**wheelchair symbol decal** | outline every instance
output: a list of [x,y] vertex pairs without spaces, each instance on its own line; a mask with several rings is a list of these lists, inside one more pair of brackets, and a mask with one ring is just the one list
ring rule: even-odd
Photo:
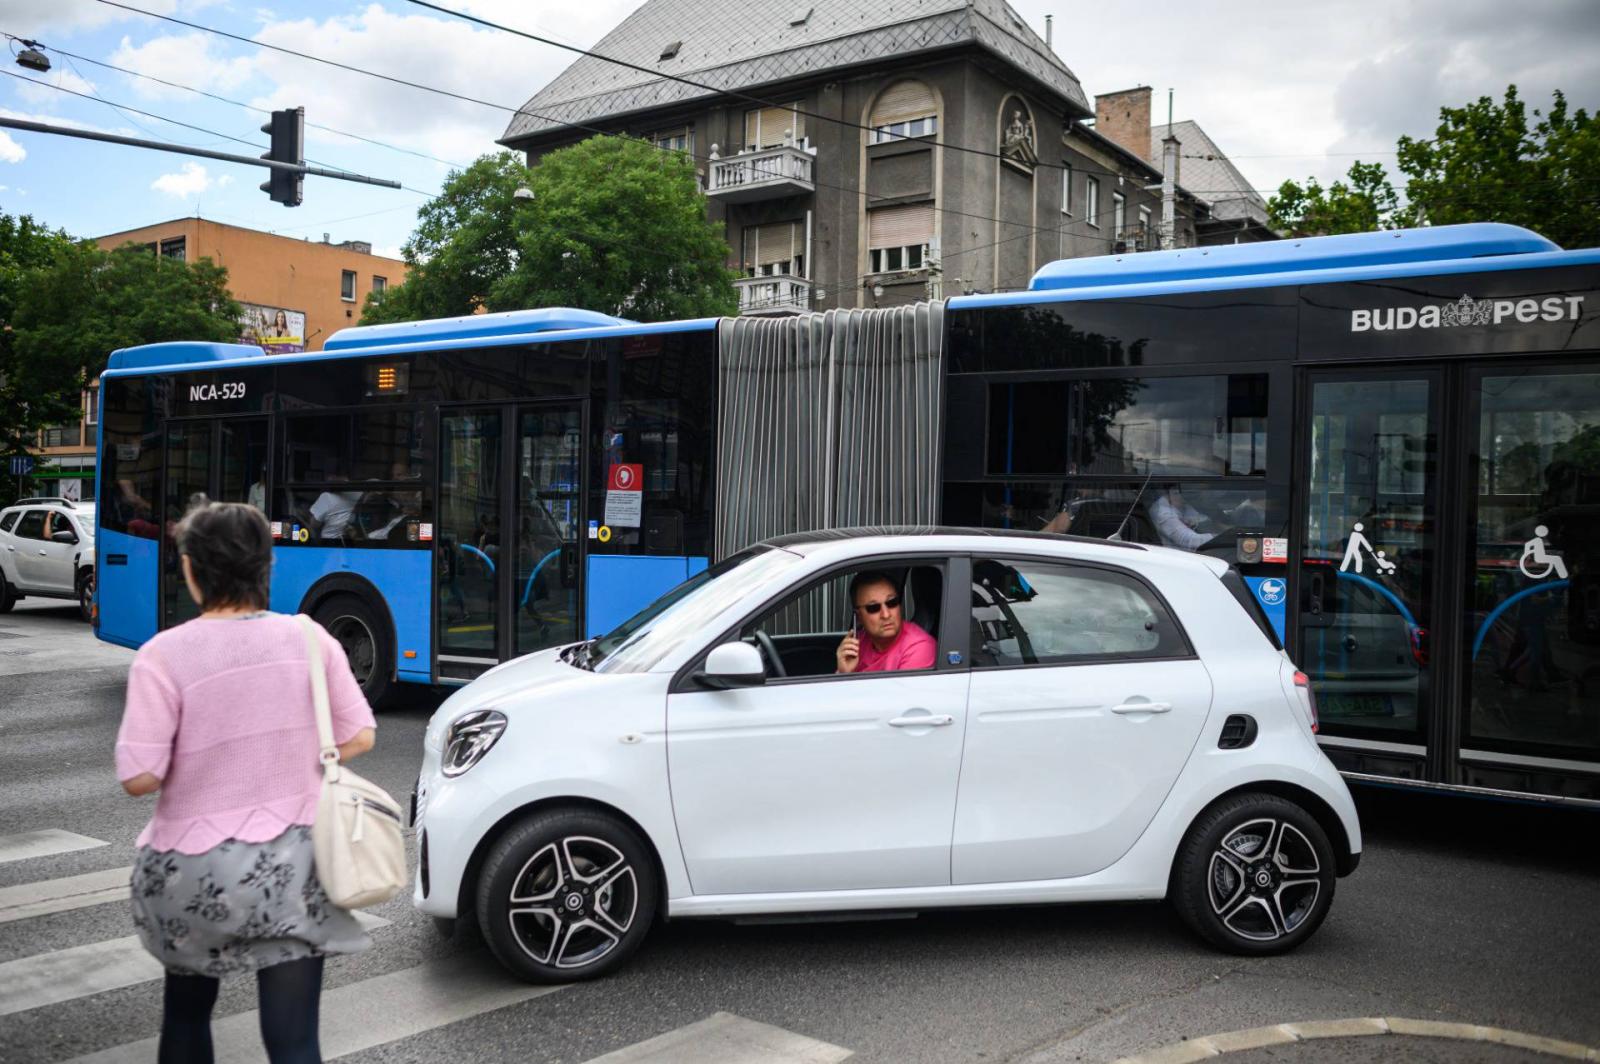
[[1568,578],[1568,572],[1563,559],[1558,555],[1548,553],[1545,537],[1549,534],[1548,526],[1540,525],[1535,528],[1535,537],[1524,543],[1521,557],[1519,561],[1519,568],[1524,575],[1533,580],[1541,580],[1553,575],[1564,580]]

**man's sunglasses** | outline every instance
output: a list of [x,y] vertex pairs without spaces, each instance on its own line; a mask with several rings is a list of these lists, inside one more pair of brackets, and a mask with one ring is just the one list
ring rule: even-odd
[[892,597],[881,603],[875,602],[861,605],[857,607],[870,615],[877,615],[881,609],[886,608],[893,610],[898,609],[901,605],[901,599],[898,597]]

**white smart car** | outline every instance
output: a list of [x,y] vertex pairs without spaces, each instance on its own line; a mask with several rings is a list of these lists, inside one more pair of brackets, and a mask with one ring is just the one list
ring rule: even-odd
[[[1348,788],[1315,743],[1316,713],[1308,683],[1284,654],[1239,576],[1220,561],[1172,550],[1059,536],[958,529],[826,531],[782,537],[743,551],[687,582],[605,637],[508,661],[454,694],[430,721],[413,815],[419,831],[418,908],[444,921],[474,913],[497,958],[525,980],[562,981],[597,976],[623,963],[658,918],[906,912],[939,907],[1170,898],[1189,925],[1217,947],[1243,953],[1275,953],[1303,943],[1327,915],[1336,882],[1359,862],[1361,831]],[[862,662],[926,666],[838,675],[837,651],[848,630],[861,641]]]

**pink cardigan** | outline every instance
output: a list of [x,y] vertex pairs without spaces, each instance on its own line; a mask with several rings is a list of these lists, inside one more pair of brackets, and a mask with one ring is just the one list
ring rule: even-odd
[[[229,838],[252,843],[271,840],[292,825],[310,825],[314,822],[321,781],[315,720],[304,635],[291,615],[272,614],[242,619],[194,619],[156,635],[139,650],[129,672],[125,711],[115,748],[118,779],[126,781],[148,771],[163,781],[153,818],[138,838],[138,845],[191,854],[204,853]],[[344,743],[375,722],[338,642],[321,632],[335,742]]]

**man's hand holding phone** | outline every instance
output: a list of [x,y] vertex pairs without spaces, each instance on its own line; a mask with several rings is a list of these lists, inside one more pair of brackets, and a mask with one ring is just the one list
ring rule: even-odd
[[854,672],[859,664],[860,656],[859,632],[852,627],[840,643],[836,651],[836,660],[837,672],[841,674],[849,674]]

